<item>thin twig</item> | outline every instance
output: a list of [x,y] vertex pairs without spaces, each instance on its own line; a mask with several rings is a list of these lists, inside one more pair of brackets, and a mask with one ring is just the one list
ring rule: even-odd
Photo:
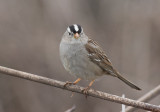
[[74,112],[76,108],[76,106],[74,105],[69,109],[64,112]]
[[[48,78],[36,75],[24,72],[12,69],[0,66],[0,72],[6,74],[16,77],[17,77],[33,81],[40,83],[41,83],[52,86],[63,89],[83,94],[82,90],[85,88],[79,86],[73,85],[64,87],[65,82],[58,81],[53,79]],[[160,112],[160,107],[158,107],[158,106],[146,103],[137,101],[131,99],[119,97],[120,96],[113,95],[99,91],[98,91],[91,89],[90,89],[87,94],[89,96],[95,97],[98,98],[105,100],[106,100],[118,103],[123,104],[130,106],[134,106],[134,107],[146,110],[148,110],[156,112]]]
[[[144,102],[148,102],[152,99],[159,95],[160,95],[160,85],[158,85],[158,86],[154,88],[154,89],[150,91],[146,94],[137,100],[137,101]],[[126,110],[126,112],[132,112],[136,110],[136,108],[132,107],[127,107]]]
[[[120,112],[127,112],[125,110],[125,106],[126,105],[122,104],[122,111]],[[124,95],[123,93],[122,98],[125,98],[125,94]]]

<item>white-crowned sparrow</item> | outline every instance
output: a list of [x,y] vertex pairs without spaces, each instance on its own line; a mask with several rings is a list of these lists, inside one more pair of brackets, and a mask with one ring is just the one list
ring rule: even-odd
[[103,75],[110,75],[118,78],[131,87],[137,90],[141,90],[141,89],[123,77],[122,78],[121,74],[114,69],[110,61],[102,49],[96,42],[89,38],[85,35],[81,26],[77,24],[72,24],[74,25],[69,26],[63,36],[60,45],[60,54],[61,60],[63,64],[65,69],[72,75],[77,77],[78,79],[74,82],[67,82],[66,85],[69,84],[76,84],[82,79],[90,80],[91,81],[88,87],[84,88],[86,92],[92,85],[96,78],[97,78]]

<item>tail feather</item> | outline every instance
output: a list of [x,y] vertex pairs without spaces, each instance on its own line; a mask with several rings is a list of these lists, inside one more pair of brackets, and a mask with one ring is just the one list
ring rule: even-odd
[[132,88],[137,90],[141,90],[141,88],[140,88],[134,84],[123,77],[118,73],[117,72],[117,77],[121,80]]

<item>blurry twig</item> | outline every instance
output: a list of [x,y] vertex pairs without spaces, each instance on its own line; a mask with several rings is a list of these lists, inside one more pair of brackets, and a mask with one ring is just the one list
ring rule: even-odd
[[[152,111],[148,111],[146,112],[150,112]],[[160,105],[159,106],[160,108]]]
[[[120,112],[127,112],[125,110],[125,106],[126,105],[122,104],[122,111]],[[125,94],[124,95],[123,93],[122,98],[125,98]]]
[[[0,66],[0,72],[4,74],[10,75],[12,76],[21,78],[36,82],[41,83],[52,86],[63,89],[83,94],[83,92],[84,88],[76,85],[66,86],[64,86],[65,82],[63,82],[48,78],[32,74],[16,70]],[[91,89],[90,89],[86,95],[94,97],[101,99],[110,101],[118,103],[123,104],[130,106],[134,106],[134,107],[142,109],[151,111],[156,112],[160,112],[160,107],[158,107],[158,106],[146,103],[133,100],[132,99],[124,98],[114,95],[110,94],[95,90]]]
[[[137,101],[144,102],[148,102],[155,97],[159,95],[160,95],[160,85],[157,86],[157,87],[150,91],[146,94],[137,100]],[[132,112],[136,110],[136,108],[132,107],[127,107],[126,110],[126,112]]]
[[76,106],[74,105],[69,109],[64,112],[74,112],[76,108]]

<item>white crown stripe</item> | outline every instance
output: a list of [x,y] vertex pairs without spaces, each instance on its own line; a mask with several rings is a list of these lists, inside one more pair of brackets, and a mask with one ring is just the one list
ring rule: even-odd
[[74,28],[77,33],[79,30],[78,26],[75,24],[74,23]]
[[71,32],[71,31],[69,27],[67,29],[70,34]]

